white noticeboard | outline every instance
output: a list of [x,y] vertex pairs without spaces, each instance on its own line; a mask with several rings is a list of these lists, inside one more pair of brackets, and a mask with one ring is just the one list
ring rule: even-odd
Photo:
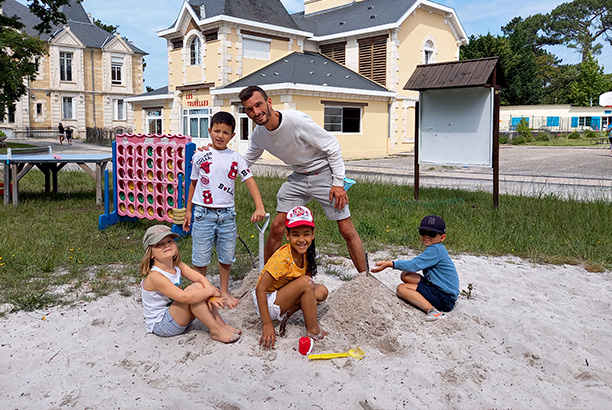
[[440,90],[429,90],[421,92],[419,115],[419,164],[472,166],[477,167],[492,167],[493,140],[494,88],[477,87],[473,88],[448,89]]

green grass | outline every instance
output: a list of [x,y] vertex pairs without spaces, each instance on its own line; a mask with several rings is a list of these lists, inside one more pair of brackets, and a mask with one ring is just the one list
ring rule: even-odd
[[[27,144],[23,143],[7,142],[7,147],[10,148],[33,148],[38,147],[35,145]],[[6,154],[7,150],[7,148],[0,148],[0,154]]]
[[557,139],[553,139],[549,141],[532,141],[521,145],[534,146],[602,146],[602,144],[595,144],[592,139],[588,138],[570,139],[561,138]]
[[[447,246],[451,253],[463,252],[487,255],[514,255],[537,262],[583,264],[595,272],[612,268],[612,206],[604,201],[585,202],[559,199],[552,196],[528,197],[500,196],[499,210],[493,209],[491,193],[421,188],[421,201],[412,200],[413,186],[384,185],[360,181],[349,192],[354,223],[368,252],[405,245],[420,250],[421,246],[416,227],[426,214],[437,214],[445,218],[448,228]],[[143,254],[142,237],[147,228],[158,222],[146,220],[116,224],[103,231],[98,230],[98,218],[104,208],[95,206],[95,185],[93,179],[82,172],[59,172],[58,194],[44,195],[44,175],[39,170],[31,170],[20,182],[20,206],[9,205],[0,207],[0,218],[3,234],[0,238],[0,304],[11,303],[18,309],[29,310],[96,297],[117,291],[128,293],[139,281],[137,266]],[[253,268],[258,252],[258,231],[249,221],[254,207],[245,184],[236,184],[239,237],[246,243],[237,242],[237,261],[232,270],[234,277],[241,278]],[[348,256],[345,244],[337,229],[337,224],[326,219],[318,203],[310,203],[317,226],[317,253],[333,256]],[[267,211],[274,216],[276,193],[283,181],[279,178],[257,177]],[[178,239],[182,256],[189,263],[191,254],[191,237]],[[211,264],[210,275],[216,275],[216,267]]]

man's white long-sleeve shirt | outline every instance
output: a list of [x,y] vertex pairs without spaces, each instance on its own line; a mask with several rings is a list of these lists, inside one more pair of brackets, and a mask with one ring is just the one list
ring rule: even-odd
[[315,172],[329,165],[332,171],[332,186],[344,186],[345,168],[341,153],[339,141],[331,134],[315,123],[309,115],[295,110],[280,110],[281,120],[279,127],[272,131],[267,130],[264,126],[256,126],[250,138],[248,151],[244,156],[250,168],[265,150],[292,167],[293,171],[300,173]]

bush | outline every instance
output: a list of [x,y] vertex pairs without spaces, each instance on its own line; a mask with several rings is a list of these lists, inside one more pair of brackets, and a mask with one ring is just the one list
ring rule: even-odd
[[[518,136],[523,138],[524,142],[528,142],[532,141],[532,137],[530,127],[529,129],[529,124],[526,118],[522,118],[519,123],[516,127],[517,133],[518,131]],[[514,140],[513,138],[513,142],[514,144]]]
[[506,135],[504,135],[499,137],[499,143],[502,144],[508,144],[509,140],[508,141],[508,136]]
[[2,138],[6,137],[6,134],[2,131],[0,131],[0,138]]
[[569,139],[578,139],[582,136],[577,131],[573,131],[566,137]]
[[592,130],[588,129],[584,131],[584,137],[587,138],[595,138],[599,137],[599,134]]
[[524,136],[523,136],[519,134],[511,140],[511,144],[514,145],[518,145],[525,144],[527,141]]
[[538,141],[550,141],[551,139],[551,134],[548,132],[544,131],[542,132],[538,132],[536,135],[535,139]]

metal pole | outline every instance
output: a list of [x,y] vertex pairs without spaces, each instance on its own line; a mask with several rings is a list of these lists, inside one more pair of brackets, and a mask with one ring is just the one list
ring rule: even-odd
[[265,232],[270,220],[270,214],[266,212],[263,225],[261,227],[256,221],[255,224],[259,232],[259,252],[258,256],[259,262],[259,272],[261,273],[264,268],[264,258]]

